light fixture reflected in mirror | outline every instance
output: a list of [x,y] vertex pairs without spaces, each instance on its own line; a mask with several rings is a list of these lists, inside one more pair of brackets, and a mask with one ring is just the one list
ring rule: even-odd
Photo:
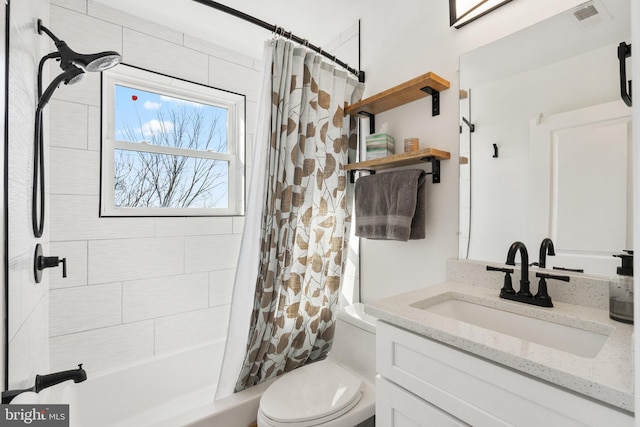
[[476,19],[511,1],[512,0],[449,0],[450,20],[450,26],[454,26],[455,28],[459,28]]

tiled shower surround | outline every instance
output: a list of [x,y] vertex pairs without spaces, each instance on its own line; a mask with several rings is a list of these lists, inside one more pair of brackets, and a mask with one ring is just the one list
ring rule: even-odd
[[[49,254],[68,258],[68,278],[62,279],[59,269],[49,269],[49,345],[51,370],[69,369],[82,362],[89,372],[113,368],[153,356],[225,338],[230,301],[244,217],[172,218],[99,218],[100,120],[100,74],[87,72],[83,81],[73,86],[60,86],[48,108],[50,120],[45,126],[50,136],[49,171]],[[251,144],[261,66],[260,61],[209,43],[86,0],[51,0],[48,28],[78,52],[115,50],[123,54],[123,63],[246,95],[247,162],[251,161]],[[52,79],[59,71],[54,64],[50,68]]]

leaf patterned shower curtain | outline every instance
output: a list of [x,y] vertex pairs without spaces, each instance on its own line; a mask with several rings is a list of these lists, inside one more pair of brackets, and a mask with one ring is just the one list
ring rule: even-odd
[[358,101],[364,88],[354,77],[326,63],[316,54],[282,39],[273,40],[272,71],[271,136],[268,149],[262,222],[260,263],[245,359],[235,389],[239,391],[307,363],[325,357],[330,348],[334,331],[334,312],[337,307],[351,220],[350,206],[351,188],[344,167],[355,154],[357,145],[356,120],[344,113],[345,106]]

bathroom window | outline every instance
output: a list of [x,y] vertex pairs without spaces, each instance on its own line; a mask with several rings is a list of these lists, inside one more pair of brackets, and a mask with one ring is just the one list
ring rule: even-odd
[[245,96],[132,67],[121,65],[104,73],[102,79],[102,121],[101,216],[193,216],[242,215],[244,207],[244,130]]

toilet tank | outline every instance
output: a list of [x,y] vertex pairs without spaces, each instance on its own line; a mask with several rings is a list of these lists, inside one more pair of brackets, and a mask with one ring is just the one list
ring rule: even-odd
[[328,357],[350,370],[366,378],[373,384],[375,380],[376,367],[375,352],[375,327],[376,318],[364,313],[364,304],[356,303],[338,311],[336,319],[336,328],[332,347]]

